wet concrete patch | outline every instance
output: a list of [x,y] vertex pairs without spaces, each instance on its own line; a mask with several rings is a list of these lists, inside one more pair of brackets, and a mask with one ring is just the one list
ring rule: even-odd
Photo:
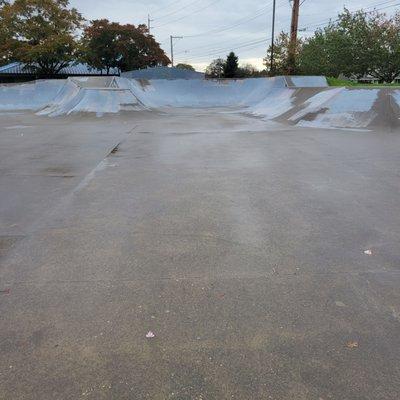
[[[84,179],[82,183],[60,179],[1,176],[0,226],[29,232],[29,238],[9,247],[0,269],[1,289],[11,291],[0,295],[0,354],[5,361],[0,364],[0,393],[6,398],[51,400],[55,399],[216,400],[311,400],[330,399],[395,400],[399,392],[399,261],[398,135],[368,132],[358,136],[332,130],[296,129],[279,132],[262,121],[237,114],[222,115],[209,109],[203,118],[191,118],[203,113],[189,110],[171,115],[126,114],[99,120],[79,117],[41,120],[41,133],[29,143],[12,134],[1,162],[15,172],[26,173],[12,157],[6,158],[10,148],[23,159],[35,149],[56,143],[58,156],[41,162],[38,169],[55,168],[47,174],[74,171]],[[110,168],[112,151],[124,137],[117,168]],[[137,123],[150,134],[126,135],[126,130]],[[176,133],[203,132],[203,134],[177,136]],[[150,330],[155,333],[154,339],[145,337]]]
[[24,238],[24,236],[19,235],[15,236],[11,235],[5,235],[1,236],[0,234],[0,258],[4,257],[18,242]]
[[13,126],[9,126],[4,128],[4,129],[11,130],[19,130],[24,129],[33,128],[32,126],[24,125],[17,125]]
[[143,90],[146,90],[147,87],[151,86],[151,84],[149,80],[145,78],[139,78],[141,79],[136,79],[136,80],[141,86]]
[[[310,122],[315,120],[319,115],[326,113],[329,109],[330,108],[324,107],[326,108],[321,108],[321,109],[317,111],[312,113],[308,113],[301,118],[305,121],[310,121]],[[300,121],[295,121],[296,123]]]
[[75,177],[75,175],[71,173],[71,169],[69,167],[59,166],[52,166],[54,167],[49,167],[42,169],[42,173],[47,176],[56,177],[67,178],[71,178]]
[[380,128],[384,127],[388,128],[393,131],[397,131],[400,126],[400,122],[399,118],[400,112],[399,106],[393,98],[393,90],[389,89],[380,89],[379,92],[378,97],[373,106],[371,112],[375,113],[376,116],[369,126],[372,128]]
[[[395,399],[398,352],[397,321],[391,318],[392,311],[384,308],[377,292],[367,287],[361,276],[350,280],[345,276],[305,276],[286,279],[281,277],[256,279],[200,279],[136,282],[61,282],[49,285],[25,283],[16,287],[14,293],[20,304],[10,303],[8,309],[12,314],[5,316],[5,321],[14,320],[11,315],[21,315],[15,321],[13,330],[2,329],[0,335],[3,343],[9,343],[2,354],[13,356],[13,366],[18,373],[8,371],[2,389],[18,398],[29,390],[41,393],[44,400],[68,395],[72,398],[87,392],[92,398],[178,399],[187,400],[198,399],[215,400],[235,398],[246,400],[286,400],[294,396],[299,400],[340,398],[376,400]],[[338,297],[347,303],[347,307],[338,308],[334,302]],[[40,321],[31,317],[38,306],[42,311]],[[151,341],[144,337],[149,328],[157,334]],[[42,366],[30,375],[29,370],[36,364]],[[348,343],[358,343],[357,347],[349,348]],[[58,385],[65,378],[65,386]]]

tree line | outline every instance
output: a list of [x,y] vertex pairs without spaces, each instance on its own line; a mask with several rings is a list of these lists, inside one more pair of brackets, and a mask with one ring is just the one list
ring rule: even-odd
[[[391,83],[396,77],[400,76],[400,10],[391,17],[387,17],[384,13],[359,11],[352,13],[346,9],[338,16],[337,20],[330,22],[326,27],[316,30],[312,36],[306,39],[298,39],[294,52],[296,56],[293,74],[302,75],[323,75],[337,78],[341,76],[348,78],[359,79],[366,76],[370,76],[381,82]],[[214,60],[207,69],[208,76],[221,78],[284,75],[288,74],[290,65],[289,54],[290,38],[288,33],[282,32],[277,38],[274,48],[274,62],[271,67],[271,47],[267,50],[267,55],[264,60],[265,70],[257,72],[255,68],[250,66],[239,67],[237,57],[233,52],[225,60],[221,59]],[[226,68],[233,65],[234,72],[232,77],[232,67]]]
[[268,74],[264,71],[260,71],[254,66],[250,64],[239,65],[239,58],[234,52],[230,52],[226,59],[219,58],[212,61],[210,65],[206,69],[205,73],[207,77],[212,78],[241,78],[256,77],[265,76]]
[[39,74],[48,75],[56,74],[71,63],[78,61],[87,63],[92,68],[104,70],[108,73],[113,69],[124,71],[143,68],[149,66],[166,65],[170,64],[170,60],[145,25],[120,24],[103,19],[87,22],[77,10],[69,7],[69,0],[0,0],[0,62],[4,64],[15,61],[22,62]]
[[[311,38],[304,40],[299,40],[296,50],[296,58],[295,73],[311,75],[315,74],[336,77],[342,76],[358,79],[368,75],[382,82],[392,82],[400,73],[400,12],[396,12],[394,16],[390,17],[378,12],[365,12],[361,10],[353,13],[346,9],[339,16],[336,21],[330,23],[327,27],[317,30]],[[287,68],[289,39],[287,34],[281,33],[277,42],[276,73],[283,73]],[[267,68],[271,68],[268,57],[266,58]],[[270,56],[271,48],[267,51]]]
[[[69,0],[0,0],[0,65],[15,61],[22,62],[39,74],[48,75],[56,74],[72,62],[81,61],[96,69],[103,70],[107,73],[114,69],[124,71],[160,65],[170,65],[170,60],[145,25],[121,24],[104,19],[87,22],[77,9],[69,7]],[[326,27],[317,29],[311,37],[298,40],[294,52],[296,56],[294,67],[289,59],[290,38],[284,31],[277,38],[274,49],[274,64],[270,66],[271,50],[270,46],[264,61],[265,69],[261,71],[249,64],[240,66],[238,58],[232,51],[225,59],[216,59],[206,68],[206,75],[213,78],[240,78],[289,74],[289,65],[292,73],[300,75],[323,75],[333,77],[341,76],[357,79],[368,75],[381,82],[391,82],[400,75],[400,10],[390,17],[378,12],[366,12],[361,10],[353,13],[345,9],[335,21],[330,22]],[[194,69],[189,65],[182,64],[178,67]]]

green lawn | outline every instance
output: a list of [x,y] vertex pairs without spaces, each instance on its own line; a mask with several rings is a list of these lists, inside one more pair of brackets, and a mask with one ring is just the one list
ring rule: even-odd
[[358,83],[352,81],[346,80],[337,79],[339,78],[328,77],[327,79],[329,86],[339,86],[358,87],[369,88],[369,87],[373,88],[374,87],[395,87],[400,88],[400,84],[394,84],[396,83],[390,84],[378,84]]

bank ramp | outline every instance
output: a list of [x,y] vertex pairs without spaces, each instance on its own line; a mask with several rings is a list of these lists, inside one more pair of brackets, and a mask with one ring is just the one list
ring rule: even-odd
[[0,111],[19,110],[32,110],[39,115],[58,116],[79,113],[94,113],[99,116],[106,114],[147,110],[162,110],[166,112],[172,108],[211,108],[216,110],[229,108],[238,112],[248,113],[269,120],[274,120],[286,124],[303,127],[363,129],[378,126],[399,127],[400,90],[383,88],[329,88],[325,77],[281,77],[234,80],[204,80],[194,79],[160,80],[132,79],[121,77],[84,77],[53,81],[45,80],[32,83],[0,86]]
[[89,78],[69,78],[57,94],[54,99],[38,112],[39,115],[47,115],[51,116],[68,115],[74,113],[95,113],[99,115],[110,113],[117,113],[123,111],[138,111],[143,109],[142,105],[134,95],[129,88],[120,88],[114,77],[101,78],[95,77]]

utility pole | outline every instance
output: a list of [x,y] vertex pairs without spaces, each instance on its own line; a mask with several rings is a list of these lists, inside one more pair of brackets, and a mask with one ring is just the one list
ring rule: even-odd
[[183,36],[172,36],[171,34],[170,38],[171,52],[171,60],[172,68],[174,65],[174,53],[173,48],[174,40],[177,39],[183,39]]
[[275,40],[275,28],[276,8],[276,0],[273,0],[273,7],[272,26],[272,35],[271,50],[270,69],[270,75],[273,76],[275,67],[274,64],[274,60]]
[[148,32],[150,35],[151,26],[151,22],[155,21],[151,19],[150,18],[150,14],[148,14],[148,22],[147,26],[148,28]]
[[295,70],[296,60],[297,38],[298,29],[299,15],[300,4],[300,0],[293,0],[292,16],[291,23],[291,31],[289,48],[288,71],[289,75],[294,74]]

